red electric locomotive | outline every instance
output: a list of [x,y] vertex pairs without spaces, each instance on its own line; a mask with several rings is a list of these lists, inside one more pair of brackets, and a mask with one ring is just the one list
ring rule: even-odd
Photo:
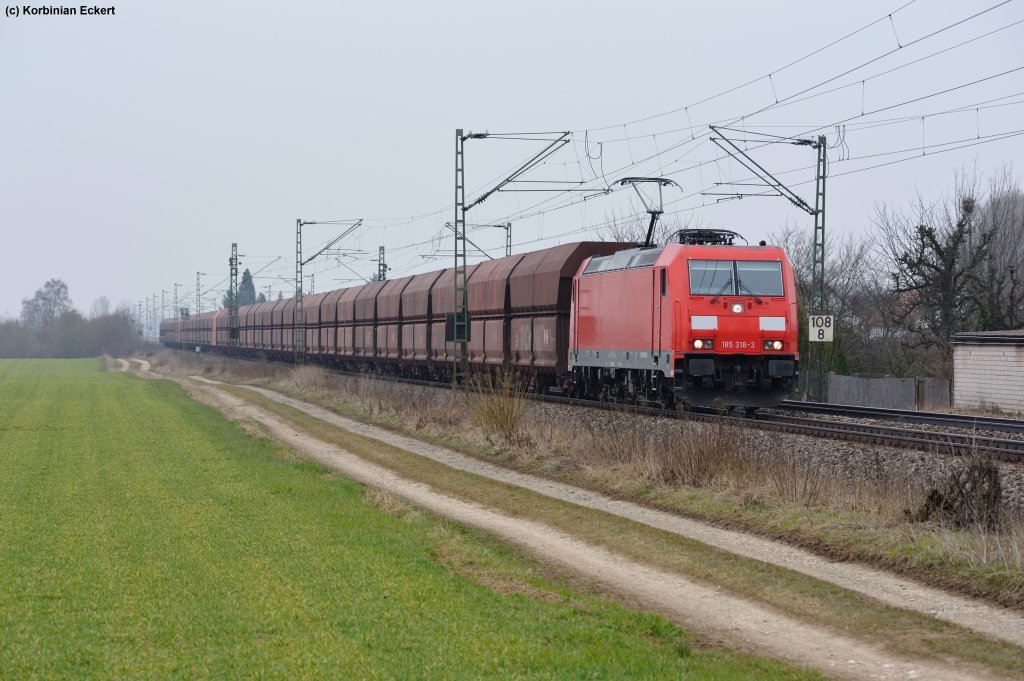
[[797,382],[799,365],[796,291],[793,267],[780,246],[733,246],[736,233],[723,230],[682,230],[678,242],[659,247],[631,249],[585,261],[573,281],[569,362],[576,394],[597,399],[671,404],[680,401],[689,405],[754,408],[774,405],[791,394]]

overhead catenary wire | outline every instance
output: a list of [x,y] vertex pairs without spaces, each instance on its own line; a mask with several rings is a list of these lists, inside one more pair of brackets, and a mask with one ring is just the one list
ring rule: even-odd
[[765,74],[728,88],[709,96],[682,106],[656,114],[621,123],[585,129],[592,132],[611,129],[620,127],[624,125],[633,125],[668,116],[682,111],[688,113],[689,108],[701,105],[710,102],[771,77],[821,53],[884,21],[889,17],[902,11],[917,1],[911,0],[888,13],[850,32],[835,40]]
[[[955,45],[949,46],[925,56],[913,60],[859,80],[851,84],[842,87],[846,87],[860,83],[863,87],[866,82],[874,78],[878,78],[921,61],[977,41],[1011,27],[1020,24],[1023,20],[1019,20],[1012,23],[960,42]],[[908,47],[914,44],[917,44],[958,26],[1007,4],[1013,0],[1006,0],[988,8],[970,15],[913,40],[905,44],[904,47]],[[602,129],[607,129],[624,126],[622,124],[617,124],[613,126],[606,126],[603,128],[591,128],[583,131],[585,138],[584,142],[585,150],[591,170],[591,174],[596,178],[598,174],[597,170],[593,165],[593,161],[600,157],[601,169],[601,176],[606,178],[607,174],[603,166],[604,156],[601,152],[601,146],[604,142],[596,142],[599,156],[595,157],[593,154],[593,148],[588,139],[590,132]],[[872,58],[854,67],[804,89],[779,101],[780,104],[785,102],[786,99],[792,99],[801,94],[813,91],[816,88],[840,78],[844,75],[854,72],[866,66],[876,62],[894,52],[894,49]],[[505,215],[502,219],[524,219],[540,215],[545,211],[537,210],[540,206],[546,205],[558,200],[557,194],[534,204],[526,209]],[[664,154],[674,151],[680,147],[680,142],[667,147],[652,155],[637,160],[634,158],[632,162],[616,172],[624,171],[630,168],[637,166],[656,158],[660,164]],[[689,119],[689,113],[688,108],[704,101],[708,101],[712,98],[706,98],[704,100],[654,116],[627,122],[625,126],[641,122],[679,111],[685,111],[688,118],[688,123],[692,123],[692,119]],[[821,49],[825,49],[830,46],[835,44],[854,34],[888,18],[888,13],[885,17],[881,17],[875,21],[833,42]],[[551,208],[551,210],[558,210],[581,202],[572,196],[569,200],[558,206]],[[397,249],[405,249],[414,248],[425,245],[425,242],[418,242],[399,247]],[[765,78],[770,74],[746,82],[737,87],[737,88],[754,83]],[[629,137],[628,128],[626,128],[626,136],[622,139],[629,144],[631,138]],[[814,54],[814,52],[802,58],[791,63],[787,66],[797,63]],[[862,116],[868,116],[879,111],[877,110],[870,112],[862,112]],[[907,3],[893,12],[897,12],[913,3]],[[438,235],[435,233],[429,241],[436,241]],[[777,73],[782,69],[776,69],[770,73]],[[943,93],[951,91],[958,88],[947,89]],[[722,91],[721,95],[732,90],[732,89]],[[690,142],[695,141],[696,137],[691,137]],[[436,211],[426,215],[430,215],[440,212]],[[608,183],[605,179],[606,192]],[[742,119],[747,115],[739,117]],[[734,117],[732,120],[739,120]],[[967,85],[961,85],[960,87],[964,87]],[[767,107],[761,111],[769,109]],[[899,105],[894,105],[892,108]]]
[[[597,128],[586,129],[585,134],[594,131],[627,126],[643,122],[681,111],[685,111],[689,118],[689,107],[705,103],[724,95],[770,77],[819,53],[879,23],[884,21],[913,4],[914,0],[910,1],[883,16],[829,43],[824,46],[763,75],[722,91],[711,96],[684,106],[659,114],[629,121],[623,124],[619,124]],[[984,10],[975,13],[918,38],[907,43],[902,47],[907,47],[928,39],[985,14],[1013,1],[1005,0]],[[879,60],[902,48],[898,48],[877,56],[846,71],[814,85],[786,98],[779,100],[778,104],[784,103],[788,99],[812,90],[822,85],[833,81]],[[534,135],[541,135],[550,133],[496,133],[490,136],[501,139],[535,139]],[[944,49],[931,55],[915,60],[910,63],[916,63],[936,54],[942,53],[992,34],[1007,27],[1003,27],[961,43]],[[415,219],[429,216],[440,213],[449,208],[454,204],[449,204],[445,208],[407,218],[401,218],[402,222],[407,222]],[[652,157],[644,158],[629,165],[634,166],[654,158],[660,159],[661,155],[657,154]],[[674,150],[679,145],[674,145],[666,149],[664,153]],[[873,77],[878,77],[888,72],[884,72],[862,80],[866,81]],[[629,144],[628,128],[626,140]],[[754,114],[746,114],[743,118]],[[592,167],[592,171],[596,176],[596,172]],[[906,65],[902,65],[895,68],[901,68]],[[589,149],[587,156],[590,157]],[[573,200],[570,205],[577,201]],[[602,175],[605,174],[602,168]],[[770,107],[766,107],[763,112]],[[415,246],[411,244],[407,247]]]
[[[579,187],[583,188],[589,185],[595,189],[600,188],[598,166],[594,161],[600,160],[600,176],[614,178],[616,173],[648,164],[655,163],[659,168],[659,172],[665,172],[669,175],[696,171],[702,174],[704,166],[720,161],[722,157],[687,164],[685,168],[673,169],[673,165],[681,165],[685,159],[703,149],[706,139],[692,134],[692,121],[689,108],[749,85],[768,79],[773,91],[772,97],[776,104],[785,104],[786,97],[779,97],[775,90],[776,84],[773,75],[793,64],[803,61],[817,53],[883,21],[891,22],[888,15],[897,13],[912,5],[913,1],[904,4],[876,20],[783,67],[773,70],[768,73],[695,103],[666,112],[626,122],[624,126],[630,126],[681,111],[685,113],[689,127],[677,128],[670,132],[684,134],[691,145],[685,146],[680,142],[670,138],[665,132],[648,133],[655,141],[655,153],[632,159],[631,163],[618,171],[606,172],[605,166],[606,156],[603,145],[614,140],[599,140],[585,139],[585,151],[588,158],[584,160],[577,151],[576,160],[581,176]],[[863,101],[860,115],[845,119],[846,123],[831,123],[821,126],[795,126],[791,129],[813,131],[827,129],[836,125],[847,125],[849,134],[859,131],[880,128],[889,125],[899,125],[911,120],[920,120],[921,116],[911,116],[878,120],[874,118],[877,114],[926,99],[949,93],[961,87],[967,87],[973,83],[966,83],[956,87],[939,91],[914,100],[864,112]],[[540,216],[578,204],[586,205],[585,202],[567,192],[560,192],[542,201],[507,214],[502,218],[495,219],[521,220]],[[867,61],[851,70],[834,76],[829,80],[822,81],[787,97],[803,101],[798,95],[802,93],[809,93],[829,82],[833,82],[867,64],[874,63],[888,55],[967,22],[976,17],[1008,4],[1013,0],[1006,0],[930,33],[905,43],[900,43],[902,46]],[[1020,24],[1023,20],[1019,20],[1012,23],[945,48],[881,72],[842,86],[846,88],[860,84],[863,90],[871,78],[877,78],[920,62],[932,56],[945,53],[1006,29]],[[453,203],[444,208],[416,215],[391,218],[370,218],[362,231],[369,229],[388,229],[397,225],[420,225],[422,221],[439,218]],[[982,141],[991,135],[982,136],[980,112],[990,107],[986,105],[974,106],[963,105],[957,108],[940,112],[925,114],[925,118],[940,115],[970,110],[974,111],[975,138]],[[437,241],[439,231],[435,228],[434,232],[429,239],[409,239],[409,243],[394,248],[394,252],[402,254],[407,259],[413,255],[412,251],[429,246],[433,246]],[[853,161],[870,157],[901,153],[898,149],[877,154],[862,155],[844,160]],[[616,128],[623,128],[623,123],[601,128],[593,128],[583,131],[585,136],[591,132]],[[637,139],[627,127],[624,141],[629,144]],[[584,181],[582,170],[587,165],[590,169],[589,177]],[[656,138],[657,134],[663,136],[667,143],[663,147]],[[1020,70],[1013,69],[990,77],[995,78]],[[1005,102],[994,106],[1013,106],[1020,102]],[[937,145],[921,145],[916,148],[931,149]],[[811,95],[818,98],[829,93],[825,92]],[[523,133],[504,133],[510,137]],[[572,142],[575,148],[578,139],[574,136]],[[604,190],[609,187],[606,179],[603,183]],[[748,114],[739,118],[729,120],[743,120]],[[987,79],[973,81],[974,85]],[[863,171],[852,170],[843,174]],[[1002,100],[1016,95],[1006,95]],[[417,234],[417,230],[412,230],[412,234]],[[583,232],[591,227],[585,226]],[[769,128],[772,126],[755,126]],[[549,240],[554,237],[549,234]]]
[[[935,92],[905,100],[898,103],[886,106],[861,114],[831,122],[827,124],[807,129],[791,138],[801,137],[832,128],[837,125],[847,124],[860,118],[866,117],[952,92],[1013,73],[1021,71],[1024,67],[1021,66],[977,79]],[[538,215],[543,211],[533,212],[511,213],[504,216],[499,220],[520,220]],[[726,155],[715,158],[681,170],[666,173],[671,176],[726,159]],[[630,170],[640,162],[625,165],[612,172],[613,175]],[[553,197],[547,200],[526,208],[529,211],[557,197]],[[562,209],[570,204],[564,204],[555,209]],[[954,109],[971,108],[961,106]],[[649,157],[643,160],[649,160],[653,157]]]

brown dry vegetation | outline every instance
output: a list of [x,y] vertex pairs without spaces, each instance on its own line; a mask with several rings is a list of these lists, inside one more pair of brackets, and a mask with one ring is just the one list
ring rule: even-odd
[[810,452],[787,448],[758,432],[726,425],[680,419],[668,435],[665,428],[622,427],[619,418],[556,418],[532,407],[521,382],[476,376],[467,390],[449,391],[397,383],[366,376],[338,375],[313,366],[292,367],[160,351],[150,359],[154,370],[169,373],[206,375],[228,381],[264,385],[362,419],[508,465],[726,525],[780,538],[837,557],[867,561],[897,569],[929,582],[1018,607],[1024,606],[1024,517],[998,500],[994,523],[991,508],[979,507],[976,502],[993,503],[993,497],[968,491],[957,515],[926,507],[936,493],[945,495],[985,461],[966,457],[951,466],[939,484],[907,471],[894,470],[881,459],[840,473],[821,465]]

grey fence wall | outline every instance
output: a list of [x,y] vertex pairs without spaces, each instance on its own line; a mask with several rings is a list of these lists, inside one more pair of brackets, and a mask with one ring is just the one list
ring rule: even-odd
[[860,406],[912,410],[941,410],[950,408],[950,381],[946,379],[924,378],[867,378],[830,374],[828,378],[828,403]]
[[918,379],[918,410],[948,410],[952,405],[951,383],[949,379],[930,378]]

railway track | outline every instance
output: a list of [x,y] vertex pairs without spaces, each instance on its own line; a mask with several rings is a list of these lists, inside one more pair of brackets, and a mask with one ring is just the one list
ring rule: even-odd
[[856,441],[888,446],[922,449],[929,451],[961,455],[983,455],[1006,461],[1024,461],[1024,441],[989,437],[984,435],[943,432],[891,426],[825,420],[807,417],[771,414],[758,419],[774,430]]
[[[560,397],[545,396],[544,400],[580,406],[622,410],[640,414],[682,418],[701,421],[716,421],[720,419],[739,427],[754,426],[765,430],[860,442],[884,446],[918,449],[943,454],[988,456],[1000,460],[1014,462],[1024,462],[1024,440],[996,438],[977,434],[965,434],[925,430],[903,427],[836,421],[820,418],[775,414],[759,414],[752,417],[726,416],[714,413],[688,411],[674,413],[662,409],[603,403]],[[844,416],[854,416],[853,412],[844,412]],[[859,414],[863,418],[874,418]],[[789,409],[789,402],[783,405]]]
[[846,416],[856,418],[866,418],[961,428],[980,431],[999,431],[1011,433],[1024,433],[1024,420],[930,412],[919,412],[915,411],[795,401],[786,400],[780,404],[780,408],[788,410],[827,415]]

